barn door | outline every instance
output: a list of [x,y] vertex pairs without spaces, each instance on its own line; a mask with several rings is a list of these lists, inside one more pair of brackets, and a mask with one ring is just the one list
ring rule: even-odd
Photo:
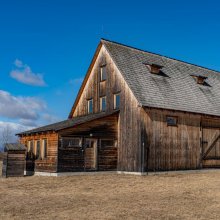
[[202,133],[203,131],[202,140],[202,163],[203,167],[209,168],[220,167],[220,128],[216,127],[203,127]]
[[85,169],[88,170],[97,170],[97,152],[98,154],[97,149],[97,139],[86,139],[86,143],[85,156]]

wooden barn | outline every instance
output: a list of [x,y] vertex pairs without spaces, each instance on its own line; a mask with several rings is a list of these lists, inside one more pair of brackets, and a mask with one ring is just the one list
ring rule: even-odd
[[47,172],[52,173],[82,171],[108,171],[139,172],[194,169],[220,167],[220,73],[209,69],[174,59],[105,40],[101,40],[97,48],[67,120],[20,133],[20,142],[27,147],[27,159],[30,163],[29,169],[35,172]]
[[26,147],[23,145],[19,143],[9,143],[5,144],[3,157],[2,176],[5,177],[20,177],[24,176],[25,167],[26,151]]

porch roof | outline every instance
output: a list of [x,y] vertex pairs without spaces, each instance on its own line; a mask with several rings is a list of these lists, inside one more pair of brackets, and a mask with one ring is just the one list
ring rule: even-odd
[[55,131],[55,132],[68,128],[81,124],[94,120],[108,116],[115,114],[119,112],[119,110],[117,110],[110,113],[102,112],[93,114],[89,114],[84,116],[77,117],[70,119],[69,119],[55,123],[40,127],[30,130],[15,134],[19,136],[25,135],[28,135],[38,133],[46,132],[51,131]]
[[19,143],[7,143],[3,146],[5,147],[4,150],[7,151],[25,151],[26,149],[26,148],[23,144]]

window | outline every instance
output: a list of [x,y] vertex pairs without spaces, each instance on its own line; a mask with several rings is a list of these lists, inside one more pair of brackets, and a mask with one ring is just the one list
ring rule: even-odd
[[100,111],[105,111],[106,109],[106,95],[105,97],[101,97],[100,100]]
[[43,160],[45,158],[47,158],[47,139],[43,139],[42,143],[43,142],[42,156]]
[[63,137],[62,140],[62,147],[64,148],[68,148],[81,147],[82,143],[80,142],[82,142],[80,138],[79,138]]
[[29,153],[33,153],[33,140],[29,141],[28,142],[28,151]]
[[115,146],[114,142],[116,141],[112,140],[103,140],[102,138],[101,143],[101,147],[105,148],[106,147],[114,147]]
[[177,117],[167,116],[166,119],[167,125],[170,126],[177,126]]
[[88,100],[88,111],[89,115],[91,113],[93,113],[93,99],[89,99],[91,100]]
[[150,64],[144,63],[148,68],[151,73],[154,74],[160,74],[161,70],[163,67],[163,66],[156,64],[152,63]]
[[207,77],[205,76],[204,76],[197,74],[192,74],[191,76],[196,80],[197,84],[204,85],[208,85],[206,82]]
[[119,109],[120,105],[120,94],[114,94],[114,109]]
[[106,66],[102,66],[100,69],[100,81],[105,81],[107,78],[106,70]]
[[40,140],[37,140],[36,143],[36,154],[35,155],[36,159],[39,159],[40,155]]

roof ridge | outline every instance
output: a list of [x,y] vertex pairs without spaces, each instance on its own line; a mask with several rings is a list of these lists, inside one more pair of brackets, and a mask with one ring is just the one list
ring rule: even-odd
[[185,61],[175,58],[174,58],[167,56],[159,54],[154,52],[148,51],[141,49],[131,46],[124,44],[114,41],[109,40],[107,39],[101,38],[101,42],[105,42],[104,41],[115,44],[132,49],[142,52],[155,55],[166,58],[171,60],[180,62],[186,64],[198,67],[204,69],[211,71],[213,71],[217,73],[220,73],[220,70],[217,70],[206,67],[199,65],[195,64]]

